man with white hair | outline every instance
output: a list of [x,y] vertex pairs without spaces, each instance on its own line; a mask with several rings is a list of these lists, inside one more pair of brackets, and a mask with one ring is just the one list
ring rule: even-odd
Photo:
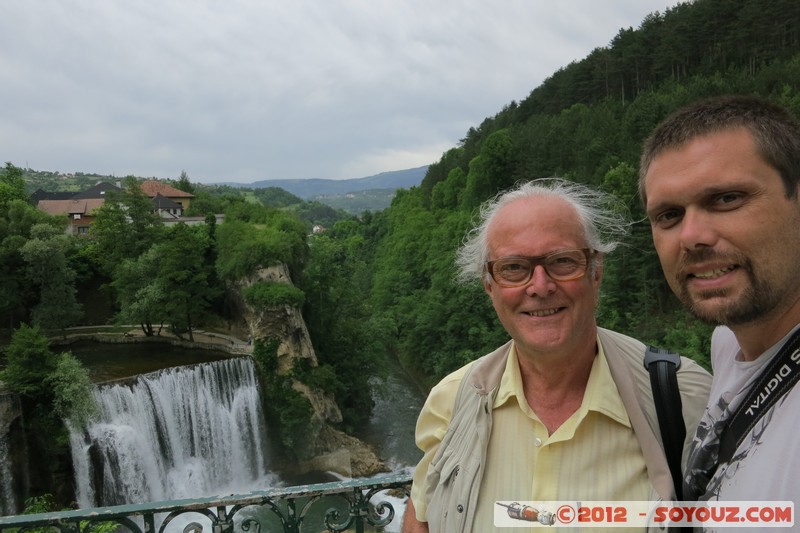
[[[571,181],[553,179],[528,182],[484,204],[481,221],[459,252],[460,278],[481,280],[499,318],[511,339],[506,345],[450,374],[433,388],[421,412],[416,429],[416,442],[425,454],[416,469],[404,524],[404,532],[481,532],[494,530],[495,501],[506,501],[674,499],[675,492],[659,437],[649,376],[643,365],[645,345],[634,339],[596,326],[595,313],[603,271],[603,257],[618,245],[613,238],[628,229],[624,218],[608,207],[611,197]],[[710,375],[693,362],[683,357],[677,374],[686,429],[691,434],[706,402]]]

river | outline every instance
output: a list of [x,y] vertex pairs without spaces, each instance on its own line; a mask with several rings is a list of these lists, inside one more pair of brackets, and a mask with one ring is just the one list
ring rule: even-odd
[[378,450],[381,457],[393,471],[407,470],[416,465],[422,455],[414,442],[414,430],[418,415],[425,399],[419,388],[404,371],[397,361],[389,363],[387,378],[374,378],[372,383],[375,391],[373,398],[375,403],[369,424],[358,436]]

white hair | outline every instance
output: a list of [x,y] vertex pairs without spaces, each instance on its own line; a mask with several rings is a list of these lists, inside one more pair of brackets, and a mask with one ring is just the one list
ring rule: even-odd
[[489,258],[488,229],[498,212],[504,207],[517,200],[535,197],[546,197],[562,199],[574,208],[581,224],[588,247],[603,254],[613,251],[628,232],[631,224],[627,216],[627,209],[621,201],[612,195],[575,182],[559,178],[544,178],[518,184],[515,188],[500,193],[495,197],[485,202],[480,208],[478,224],[468,232],[462,245],[457,252],[458,280],[464,282],[480,280],[485,271],[484,267]]

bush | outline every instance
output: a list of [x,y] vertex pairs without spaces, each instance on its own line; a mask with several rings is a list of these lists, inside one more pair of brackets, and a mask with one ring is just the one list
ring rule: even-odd
[[256,308],[274,307],[275,306],[286,305],[298,308],[303,305],[305,298],[304,292],[296,287],[287,283],[260,281],[243,290],[243,296],[246,303]]
[[54,414],[60,418],[68,421],[78,427],[83,427],[97,414],[98,410],[91,391],[92,385],[87,369],[69,352],[61,353],[54,373],[47,377],[47,381],[54,394],[53,406]]
[[0,373],[0,377],[11,392],[37,399],[50,397],[49,388],[46,383],[46,379],[55,371],[57,364],[57,357],[49,348],[49,341],[41,332],[39,327],[22,324],[19,329],[15,331],[6,352],[6,356],[8,361],[6,369]]

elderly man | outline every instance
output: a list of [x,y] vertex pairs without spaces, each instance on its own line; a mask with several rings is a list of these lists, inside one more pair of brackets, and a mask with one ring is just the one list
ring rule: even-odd
[[800,122],[787,111],[762,99],[738,95],[701,101],[676,112],[657,127],[645,145],[641,162],[640,190],[652,228],[654,242],[670,287],[696,317],[719,326],[712,335],[711,357],[714,377],[709,404],[691,448],[685,479],[686,499],[715,500],[800,500],[800,460],[792,455],[800,446],[800,390],[793,386],[799,374],[800,311]]
[[[644,344],[629,337],[597,327],[594,314],[603,272],[603,255],[613,250],[617,243],[607,237],[628,227],[607,206],[608,196],[563,179],[528,182],[484,205],[481,222],[458,254],[462,279],[481,279],[498,316],[512,340],[495,351],[449,375],[433,388],[417,421],[416,440],[425,455],[415,470],[413,487],[404,521],[404,532],[431,531],[436,532],[493,531],[495,501],[570,500],[645,500],[674,497],[672,482],[660,443],[649,378],[643,366]],[[685,421],[691,435],[705,403],[710,376],[693,362],[683,359],[678,375]]]

